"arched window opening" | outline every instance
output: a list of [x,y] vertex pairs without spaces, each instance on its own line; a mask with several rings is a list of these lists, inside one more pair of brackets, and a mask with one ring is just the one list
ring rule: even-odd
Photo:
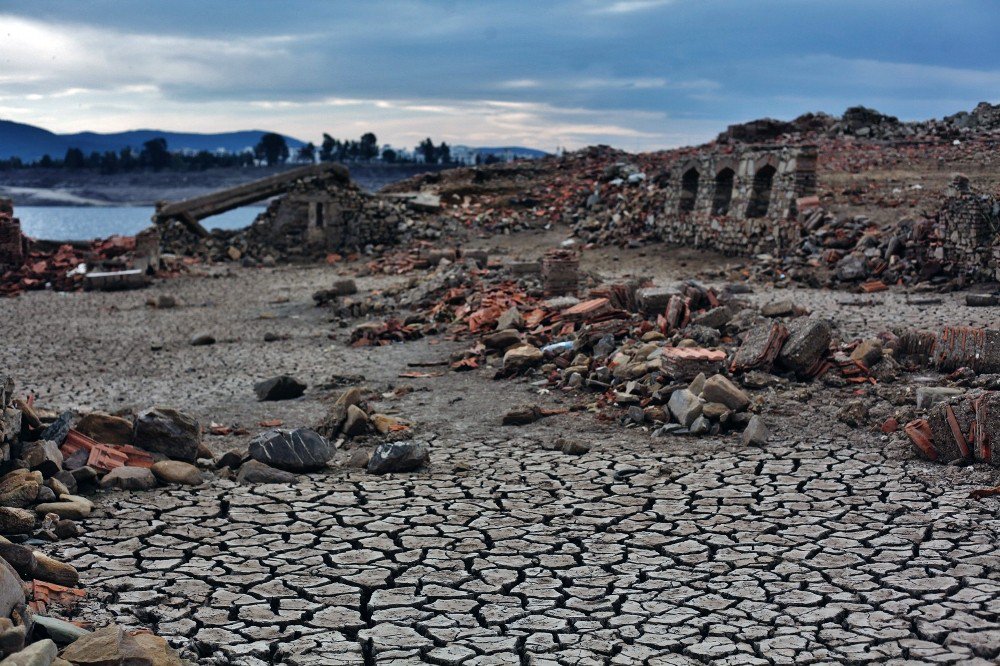
[[746,218],[757,218],[766,216],[769,207],[774,176],[777,170],[771,165],[765,165],[758,170],[754,178],[751,196],[748,205],[746,213]]
[[685,172],[682,177],[681,188],[681,193],[679,205],[679,212],[684,213],[690,212],[694,210],[696,204],[699,181],[699,172],[693,167]]
[[724,168],[717,173],[715,180],[715,189],[712,207],[712,214],[721,216],[728,214],[733,194],[734,180],[735,174],[733,169],[729,168]]

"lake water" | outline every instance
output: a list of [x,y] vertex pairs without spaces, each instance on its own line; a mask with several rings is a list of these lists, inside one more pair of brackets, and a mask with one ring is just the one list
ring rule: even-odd
[[[82,207],[60,206],[17,206],[14,215],[20,219],[23,233],[33,238],[51,240],[88,240],[116,235],[132,235],[150,226],[154,207]],[[263,211],[263,207],[253,206],[238,209],[202,220],[204,228],[236,229],[249,226],[259,213]]]

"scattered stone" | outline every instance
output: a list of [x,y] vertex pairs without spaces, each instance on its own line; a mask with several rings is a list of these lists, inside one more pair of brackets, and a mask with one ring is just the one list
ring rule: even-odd
[[[4,617],[0,619],[0,657],[11,655],[19,652],[25,648],[26,628],[24,624],[15,625],[10,618]],[[0,661],[0,666],[4,663]]]
[[189,344],[192,346],[206,346],[216,344],[216,339],[213,335],[206,333],[199,333],[191,337]]
[[791,300],[783,300],[769,303],[761,307],[761,316],[772,318],[778,317],[793,316],[796,312],[796,308],[794,304]]
[[741,440],[744,446],[751,445],[759,446],[765,444],[769,438],[770,434],[762,419],[759,415],[753,415],[742,434]]
[[0,661],[0,666],[50,666],[56,658],[58,654],[58,649],[55,642],[49,639],[45,639],[31,644],[22,650],[11,655]]
[[331,290],[336,296],[348,296],[358,293],[358,289],[354,280],[352,279],[347,278],[343,279],[334,280]]
[[719,373],[705,381],[704,387],[701,394],[704,399],[711,402],[721,403],[733,411],[742,411],[749,406],[750,400],[746,393],[727,378]]
[[702,414],[702,402],[698,397],[686,389],[679,389],[672,393],[667,405],[670,412],[673,416],[683,427],[688,428]]
[[139,413],[134,426],[133,439],[137,446],[146,450],[163,454],[171,458],[193,462],[197,459],[201,432],[199,423],[189,416],[171,408],[155,407]]
[[313,471],[324,468],[330,459],[333,453],[328,441],[315,431],[303,428],[293,430],[285,429],[275,429],[262,432],[249,442],[249,454],[254,460],[279,469],[297,473]]
[[127,466],[121,466],[110,471],[100,480],[99,485],[102,489],[139,490],[147,490],[157,487],[156,479],[151,470],[147,468]]
[[366,449],[359,448],[352,451],[348,459],[344,464],[345,467],[357,469],[362,469],[367,467],[371,457],[371,451]]
[[88,635],[92,632],[72,623],[60,619],[42,615],[35,615],[33,619],[35,624],[36,628],[41,627],[44,631],[46,636],[59,645],[67,645],[83,637]]
[[151,470],[157,479],[165,483],[171,483],[195,486],[203,483],[202,472],[192,464],[181,461],[169,460],[164,460],[153,464]]
[[133,424],[127,419],[100,412],[92,412],[81,418],[75,429],[101,443],[111,445],[127,445],[131,443]]
[[512,306],[497,319],[497,330],[517,329],[519,330],[524,328],[525,324],[524,320],[521,314],[518,310],[516,306]]
[[343,392],[339,397],[323,420],[316,428],[317,432],[331,440],[335,439],[339,435],[347,417],[348,408],[353,405],[359,405],[363,399],[363,394],[360,388],[354,387]]
[[255,460],[249,460],[243,464],[240,468],[236,478],[237,482],[241,483],[264,484],[292,484],[297,483],[298,477],[293,473],[281,470],[275,468]]
[[503,358],[503,370],[513,373],[521,372],[534,366],[543,360],[544,356],[541,350],[532,345],[526,344],[522,344],[506,351]]
[[781,365],[793,371],[800,377],[806,377],[817,368],[822,360],[828,355],[833,333],[832,326],[826,320],[810,318],[796,318],[789,326],[789,335],[779,354],[778,359]]
[[521,343],[521,338],[519,332],[510,328],[503,330],[499,330],[483,338],[483,343],[488,349],[499,350],[505,350]]
[[368,473],[379,474],[413,471],[428,464],[430,459],[429,448],[424,442],[410,441],[381,443],[372,454],[367,467]]
[[63,455],[54,441],[39,440],[25,445],[22,451],[21,457],[30,469],[40,471],[44,477],[50,477],[62,469],[63,461]]
[[[93,503],[86,498],[74,495],[67,495],[60,498],[59,502],[39,504],[35,507],[35,511],[39,514],[44,515],[52,512],[61,518],[73,520],[80,520],[89,516],[93,508]],[[33,525],[34,519],[34,515],[31,519]],[[1,528],[0,531],[6,531]]]
[[25,603],[25,593],[20,579],[14,569],[4,560],[0,559],[0,617],[9,618],[13,610],[22,608]]
[[1000,296],[995,294],[975,293],[968,293],[966,296],[966,305],[970,307],[987,307],[1000,305]]
[[13,470],[0,480],[0,506],[23,508],[30,506],[37,500],[38,492],[42,482],[40,473],[23,470]]
[[874,339],[870,339],[862,341],[852,352],[850,359],[862,362],[867,368],[871,368],[882,359],[883,350],[881,341]]
[[369,422],[368,416],[361,408],[356,405],[348,405],[346,418],[340,433],[348,437],[355,437],[363,434],[368,430]]
[[76,587],[79,583],[79,574],[75,567],[67,563],[59,561],[49,557],[43,553],[37,550],[33,552],[36,562],[36,570],[35,577],[41,580],[53,583],[67,587]]
[[7,534],[26,534],[31,532],[35,526],[35,516],[32,512],[22,508],[6,507],[0,507],[0,533]]
[[259,401],[275,401],[295,399],[303,395],[307,385],[288,375],[281,375],[260,382],[254,385],[254,390]]
[[576,440],[561,439],[556,442],[561,452],[568,455],[583,455],[587,453],[591,450],[591,446],[587,443]]
[[72,412],[67,411],[62,413],[59,417],[43,430],[37,439],[52,441],[58,446],[61,446],[65,440],[71,427],[74,416]]
[[223,454],[218,460],[215,465],[216,469],[221,469],[225,467],[232,469],[236,469],[240,467],[246,458],[246,454],[242,451],[236,450],[230,450]]

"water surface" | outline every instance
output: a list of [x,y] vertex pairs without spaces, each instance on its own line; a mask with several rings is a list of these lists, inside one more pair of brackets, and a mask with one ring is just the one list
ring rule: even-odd
[[[14,213],[21,221],[23,233],[33,238],[52,240],[88,240],[116,235],[132,235],[150,226],[154,208],[139,206],[107,207],[53,206],[17,206]],[[236,229],[248,226],[263,209],[258,205],[238,209],[202,220],[204,228]]]

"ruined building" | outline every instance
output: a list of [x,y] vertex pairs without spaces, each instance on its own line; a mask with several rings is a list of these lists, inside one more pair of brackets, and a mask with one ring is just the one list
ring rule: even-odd
[[681,245],[714,249],[729,254],[750,254],[779,251],[793,243],[798,238],[798,228],[794,221],[797,215],[797,201],[815,194],[817,150],[814,146],[768,146],[743,148],[730,152],[708,151],[691,156],[671,168],[668,178],[664,214],[656,221],[662,240]]
[[938,214],[935,227],[936,237],[927,249],[928,259],[940,262],[949,273],[962,274],[974,281],[985,281],[1000,280],[1000,202],[995,197],[977,190],[971,186],[969,179],[962,175],[957,175],[953,178],[948,196]]

